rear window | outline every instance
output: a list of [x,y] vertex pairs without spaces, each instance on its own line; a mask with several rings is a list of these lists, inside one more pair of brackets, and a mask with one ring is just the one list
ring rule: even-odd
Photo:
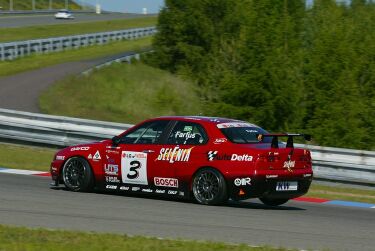
[[268,137],[264,138],[261,142],[258,141],[257,136],[257,135],[262,134],[268,134],[266,133],[268,132],[261,128],[257,127],[231,127],[227,128],[222,128],[220,129],[222,132],[231,142],[240,144],[255,143],[271,143],[272,139]]

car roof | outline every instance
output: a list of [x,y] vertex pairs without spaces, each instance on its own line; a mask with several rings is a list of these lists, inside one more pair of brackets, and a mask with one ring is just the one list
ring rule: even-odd
[[249,123],[249,122],[233,119],[226,118],[220,117],[199,116],[162,116],[154,119],[155,120],[162,119],[177,120],[184,121],[195,122],[200,121],[206,123],[218,124],[225,123],[237,122],[244,123]]

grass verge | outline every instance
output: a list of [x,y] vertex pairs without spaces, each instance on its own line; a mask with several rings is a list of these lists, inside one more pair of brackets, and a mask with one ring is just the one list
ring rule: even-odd
[[5,250],[9,251],[18,250],[26,250],[30,251],[49,250],[59,251],[68,250],[89,250],[93,251],[100,250],[126,250],[130,251],[147,250],[195,251],[218,251],[222,250],[243,251],[277,251],[288,250],[283,248],[259,247],[250,247],[246,245],[233,245],[216,242],[192,241],[172,240],[142,237],[138,236],[130,237],[126,235],[112,234],[102,234],[90,232],[66,231],[57,231],[41,229],[31,229],[20,227],[13,227],[0,225],[0,250]]
[[80,23],[76,23],[73,21],[66,24],[43,25],[33,26],[14,28],[0,28],[0,42],[6,42],[26,40],[72,35],[92,33],[99,32],[119,30],[131,28],[138,28],[142,27],[155,26],[157,22],[157,17],[151,16],[153,17],[142,17],[127,19],[122,19],[106,21],[101,21]]
[[141,63],[135,63],[131,64],[115,64],[109,67],[104,68],[88,76],[78,76],[70,77],[52,86],[40,96],[40,108],[44,113],[85,118],[109,121],[129,123],[136,123],[148,118],[166,115],[198,115],[200,112],[200,100],[196,93],[194,84],[183,80],[165,71],[151,67]]
[[54,155],[57,150],[53,149],[23,146],[7,144],[0,144],[0,167],[12,168],[17,169],[33,170],[44,171],[49,171],[49,167]]
[[104,45],[98,45],[81,48],[78,50],[68,50],[49,54],[37,55],[37,54],[12,61],[8,61],[0,62],[0,76],[7,76],[26,71],[36,69],[67,62],[88,60],[103,57],[107,57],[128,51],[136,51],[151,46],[152,37],[147,37],[135,40],[127,40],[109,43]]
[[[32,8],[32,1],[13,1],[13,9],[16,10],[31,10]],[[38,10],[47,10],[49,7],[49,0],[38,0],[36,1],[35,2],[35,9]],[[54,9],[60,9],[65,8],[65,1],[53,1],[51,2],[53,10]],[[82,9],[82,6],[78,5],[75,1],[70,0],[68,1],[69,5],[69,9],[72,10],[77,10]],[[2,10],[9,10],[10,5],[9,7],[10,1],[8,0],[0,0],[0,5],[2,8]]]
[[375,204],[375,189],[371,190],[360,189],[354,188],[333,186],[321,185],[313,183],[309,191],[305,196],[310,197],[322,198],[336,200],[341,200],[361,202],[367,203],[371,203]]

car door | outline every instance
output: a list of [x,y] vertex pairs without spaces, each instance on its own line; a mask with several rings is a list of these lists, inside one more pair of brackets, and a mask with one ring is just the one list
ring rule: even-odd
[[[175,171],[163,168],[164,163],[157,162],[158,156],[163,146],[161,142],[164,135],[168,129],[171,122],[168,120],[156,120],[144,123],[128,133],[122,136],[118,145],[116,146],[107,147],[106,152],[106,161],[105,170],[106,181],[113,178],[108,178],[108,175],[115,175],[118,183],[127,185],[146,186],[151,186],[154,182],[154,177],[161,176],[173,176]],[[113,169],[117,170],[114,173]]]
[[189,191],[189,183],[192,176],[196,169],[204,163],[207,158],[207,154],[208,148],[207,149],[208,136],[203,126],[198,123],[187,121],[178,121],[169,134],[167,140],[164,150],[159,154],[158,159],[165,162],[168,167],[175,170],[175,176],[178,180],[179,184],[179,190],[185,191]]

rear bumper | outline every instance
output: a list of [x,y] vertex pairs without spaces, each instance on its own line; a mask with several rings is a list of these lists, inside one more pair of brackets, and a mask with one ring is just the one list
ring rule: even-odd
[[[266,197],[270,199],[290,199],[294,198],[299,197],[307,193],[309,188],[312,181],[312,175],[308,177],[280,177],[276,178],[258,177],[252,177],[249,185],[243,186],[235,186],[233,181],[229,187],[230,191],[229,192],[231,198],[235,200],[241,200],[251,198],[257,198]],[[297,190],[293,191],[276,191],[277,182],[281,181],[296,181],[298,185]]]

